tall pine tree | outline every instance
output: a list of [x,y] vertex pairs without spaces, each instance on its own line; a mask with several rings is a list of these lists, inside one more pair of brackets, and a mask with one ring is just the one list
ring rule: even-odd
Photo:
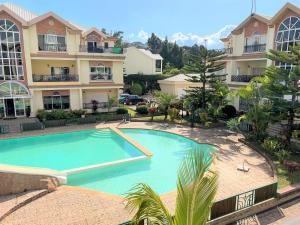
[[286,132],[284,132],[287,144],[290,144],[291,137],[295,119],[295,113],[300,107],[299,97],[300,95],[300,45],[293,47],[292,46],[289,52],[283,52],[274,50],[270,50],[268,54],[268,58],[272,60],[276,64],[266,69],[265,77],[262,80],[265,96],[272,102],[273,110],[274,112],[278,112],[282,115],[284,115],[287,120]]
[[189,77],[188,81],[202,84],[200,87],[194,87],[187,91],[188,95],[192,96],[196,100],[198,101],[194,103],[197,108],[202,108],[203,110],[207,110],[208,102],[211,97],[215,94],[214,85],[209,85],[214,83],[218,80],[225,80],[226,74],[217,75],[216,72],[223,71],[225,64],[218,61],[224,58],[224,53],[219,51],[209,50],[203,46],[199,46],[199,55],[195,55],[189,54],[188,61],[184,68],[184,70],[190,75],[186,75]]

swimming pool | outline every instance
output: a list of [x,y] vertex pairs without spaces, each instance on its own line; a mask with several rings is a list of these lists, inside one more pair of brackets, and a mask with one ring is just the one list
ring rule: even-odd
[[59,134],[54,134],[13,139],[0,140],[0,164],[8,164],[20,166],[26,166],[42,168],[47,168],[62,171],[94,165],[115,161],[129,159],[135,157],[143,156],[143,153],[110,129],[100,129],[96,130],[89,130],[74,132],[70,132]]
[[207,157],[210,157],[209,153],[214,150],[214,146],[207,144],[200,144],[192,140],[179,135],[161,131],[138,129],[119,129],[126,135],[153,153],[152,157],[148,158],[138,149],[122,137],[110,129],[97,129],[84,131],[29,137],[14,139],[0,140],[0,164],[8,164],[20,166],[25,166],[47,168],[61,171],[65,171],[92,165],[144,157],[142,160],[127,162],[120,164],[85,171],[68,175],[68,185],[79,186],[119,195],[122,195],[129,191],[133,186],[139,183],[147,183],[156,191],[161,194],[174,190],[176,188],[177,170],[186,152],[196,148],[204,152]]
[[119,195],[123,195],[135,185],[138,183],[147,183],[156,191],[161,194],[175,190],[177,178],[177,171],[180,164],[187,151],[189,151],[196,148],[204,152],[207,157],[211,157],[208,154],[214,150],[214,146],[207,144],[200,144],[182,136],[166,132],[153,130],[133,129],[120,129],[123,133],[132,138],[145,147],[153,153],[152,157],[144,160],[117,165],[116,166],[93,170],[86,172],[72,175],[68,177],[68,184],[72,185],[81,186],[87,188],[94,189]]

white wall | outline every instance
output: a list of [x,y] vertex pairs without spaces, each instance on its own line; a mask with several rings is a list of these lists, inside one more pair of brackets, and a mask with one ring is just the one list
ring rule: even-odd
[[155,63],[155,59],[153,59],[142,52],[135,47],[130,47],[126,49],[126,56],[124,64],[124,66],[126,70],[126,74],[140,74],[138,73],[150,75],[151,74],[156,74]]

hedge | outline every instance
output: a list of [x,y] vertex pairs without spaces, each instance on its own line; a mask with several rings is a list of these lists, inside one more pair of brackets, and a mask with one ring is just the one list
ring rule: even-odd
[[160,80],[166,79],[168,76],[164,75],[152,75],[136,74],[132,74],[130,75],[124,76],[124,82],[127,87],[129,87],[135,83],[139,83],[143,88],[143,93],[146,93],[150,91],[156,90],[160,90],[160,87],[157,81]]

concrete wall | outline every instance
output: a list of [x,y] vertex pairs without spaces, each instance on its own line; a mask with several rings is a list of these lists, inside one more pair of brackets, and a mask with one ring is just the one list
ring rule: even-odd
[[183,90],[187,90],[191,88],[192,87],[198,87],[202,85],[202,83],[198,83],[182,82],[165,82],[161,81],[163,82],[159,82],[160,87],[162,92],[178,96],[178,97],[182,97],[182,95],[186,92]]
[[27,191],[36,190],[49,189],[51,185],[55,188],[59,185],[59,181],[55,178],[50,176],[44,175],[35,175],[25,174],[0,172],[0,195],[6,195],[19,193]]

